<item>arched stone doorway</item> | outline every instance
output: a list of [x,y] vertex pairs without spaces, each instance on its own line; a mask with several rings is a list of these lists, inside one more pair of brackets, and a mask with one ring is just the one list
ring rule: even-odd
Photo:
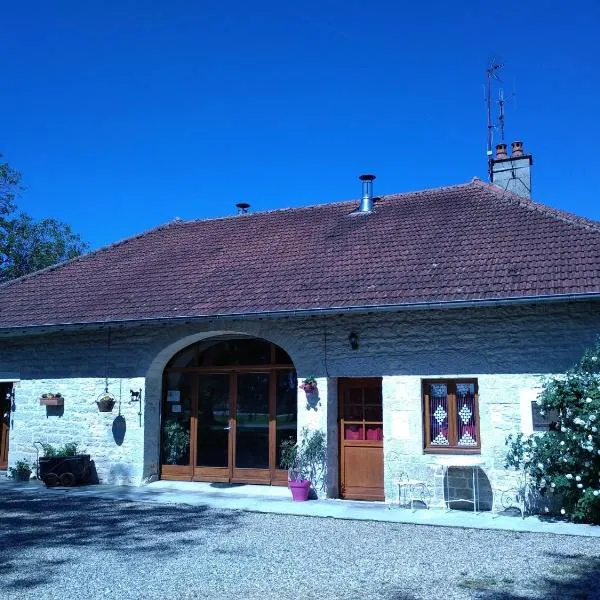
[[161,479],[243,483],[286,484],[288,474],[279,467],[279,448],[282,440],[297,435],[297,381],[295,369],[289,356],[279,347],[260,338],[223,336],[198,342],[181,350],[169,362],[164,370],[161,418]]

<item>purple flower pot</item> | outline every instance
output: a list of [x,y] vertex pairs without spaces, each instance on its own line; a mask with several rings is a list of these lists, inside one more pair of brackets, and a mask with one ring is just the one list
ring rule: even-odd
[[311,482],[308,480],[299,480],[295,481],[289,481],[288,486],[292,493],[293,501],[301,502],[307,500],[310,492]]

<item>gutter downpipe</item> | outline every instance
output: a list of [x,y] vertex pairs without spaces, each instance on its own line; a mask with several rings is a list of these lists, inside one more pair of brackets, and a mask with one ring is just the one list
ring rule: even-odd
[[0,335],[19,332],[23,334],[44,331],[50,332],[63,329],[85,329],[134,324],[169,324],[174,322],[249,319],[303,317],[326,315],[341,315],[359,313],[382,312],[399,312],[417,310],[441,310],[461,308],[476,308],[492,306],[503,306],[517,304],[528,304],[593,300],[600,300],[600,292],[595,293],[540,296],[535,297],[525,296],[479,300],[452,301],[428,303],[424,302],[405,304],[371,305],[320,308],[221,314],[114,320],[98,322],[63,323],[44,325],[22,326],[0,328]]

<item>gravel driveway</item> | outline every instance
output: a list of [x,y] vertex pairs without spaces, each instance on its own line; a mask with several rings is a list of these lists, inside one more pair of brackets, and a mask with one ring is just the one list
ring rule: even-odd
[[199,507],[109,501],[90,498],[58,496],[54,499],[25,497],[12,490],[0,490],[0,597],[8,599],[178,599],[196,598],[217,599],[386,599],[390,600],[482,598],[490,599],[547,598],[600,598],[600,539],[594,538],[447,528],[223,511]]

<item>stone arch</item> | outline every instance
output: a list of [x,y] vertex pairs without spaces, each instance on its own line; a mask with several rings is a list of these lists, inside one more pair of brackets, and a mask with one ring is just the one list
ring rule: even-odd
[[288,354],[293,362],[293,357],[280,339],[271,339],[277,336],[264,335],[264,331],[253,331],[253,327],[248,327],[246,331],[235,329],[212,330],[192,333],[179,338],[166,346],[153,358],[146,372],[145,378],[144,405],[144,480],[151,481],[158,478],[160,455],[160,427],[163,374],[168,363],[178,352],[196,343],[215,338],[221,338],[232,337],[246,339],[259,339],[276,345]]

